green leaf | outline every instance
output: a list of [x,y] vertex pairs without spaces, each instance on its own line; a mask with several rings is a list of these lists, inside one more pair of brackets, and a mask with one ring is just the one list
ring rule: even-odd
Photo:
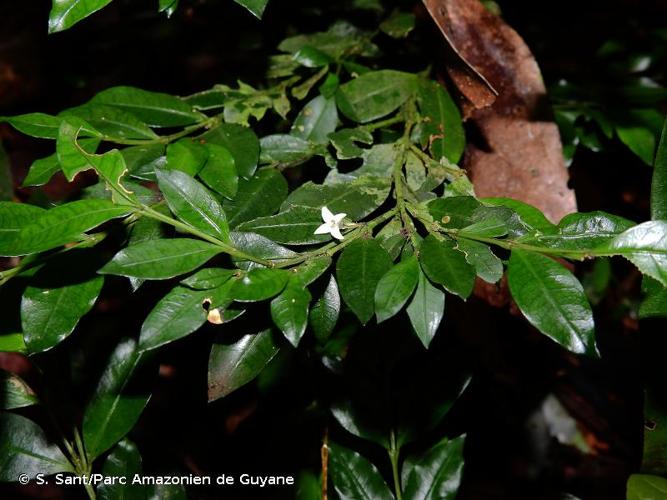
[[[155,180],[154,171],[155,166],[163,166],[166,164],[165,149],[165,144],[153,144],[149,145],[141,145],[123,148],[121,151],[126,165],[128,175],[141,180]],[[79,144],[83,146],[83,141],[79,139]]]
[[355,79],[340,86],[336,96],[337,103],[340,110],[345,116],[357,122],[366,123],[383,117],[394,111],[416,92],[417,80],[415,75],[392,70],[381,70],[366,73]]
[[21,203],[0,201],[0,255],[9,256],[16,253],[18,240],[18,236],[23,228],[30,225],[34,220],[44,214],[45,210],[37,206]]
[[450,238],[439,241],[433,235],[429,235],[422,241],[419,258],[422,268],[430,280],[445,287],[448,291],[457,295],[464,299],[468,297],[472,291],[476,274],[474,268],[466,262],[465,254],[456,249],[456,245]]
[[556,226],[547,219],[541,211],[533,206],[515,199],[505,198],[484,198],[480,200],[485,204],[505,207],[510,209],[517,213],[522,220],[531,227],[545,234],[551,234],[557,231]]
[[419,271],[419,279],[416,291],[411,302],[407,308],[407,313],[415,332],[422,343],[427,349],[435,335],[442,320],[444,315],[445,301],[445,294],[439,289],[433,286],[428,280],[423,272]]
[[333,275],[332,275],[323,294],[312,307],[309,314],[309,324],[316,338],[321,342],[325,342],[331,335],[338,320],[341,302],[337,283]]
[[206,163],[208,159],[208,150],[203,145],[188,138],[171,143],[167,146],[166,155],[167,160],[166,164],[166,168],[182,171],[193,177],[199,173]]
[[24,353],[27,351],[23,337],[23,333],[10,333],[6,334],[0,334],[0,352],[17,352]]
[[104,104],[119,108],[132,114],[142,121],[152,127],[176,127],[189,125],[206,119],[205,115],[193,110],[191,106],[181,99],[167,94],[152,92],[132,87],[120,86],[105,90],[97,94],[90,102],[94,104]]
[[[34,161],[31,166],[26,177],[23,182],[23,186],[40,186],[45,184],[61,169],[57,153]],[[86,152],[91,153],[95,152],[100,143],[100,139],[95,138],[89,139],[81,139],[77,142]]]
[[483,243],[463,238],[457,240],[456,248],[464,254],[467,262],[473,266],[477,275],[482,279],[488,283],[496,283],[502,278],[503,272],[503,265],[501,260],[494,254],[489,246]]
[[254,15],[258,18],[261,19],[267,4],[268,4],[268,0],[234,0],[235,2],[244,7],[248,10]]
[[195,270],[223,250],[220,247],[203,241],[183,238],[165,239],[148,241],[128,247],[120,251],[104,266],[98,272],[102,274],[110,274],[148,279],[168,279]]
[[281,210],[285,211],[294,206],[311,207],[319,209],[324,205],[335,214],[340,213],[346,213],[349,218],[356,221],[364,218],[378,208],[388,197],[391,184],[388,178],[368,177],[359,178],[351,182],[343,182],[336,184],[329,184],[321,185],[310,182],[305,183],[291,193],[281,206]]
[[23,227],[19,233],[16,242],[16,246],[13,255],[23,255],[45,251],[65,244],[83,239],[82,233],[98,226],[103,223],[115,218],[122,217],[131,212],[127,206],[118,206],[107,200],[92,200],[81,200],[61,205],[46,211],[31,223]]
[[330,134],[329,137],[331,143],[335,148],[338,159],[343,160],[361,157],[365,151],[355,143],[357,142],[368,145],[373,143],[373,137],[371,133],[363,128],[355,128],[353,129],[342,129]]
[[315,153],[314,145],[309,141],[293,135],[283,134],[277,134],[264,137],[260,140],[260,163],[267,163],[276,164],[284,166],[295,166],[300,164],[311,158]]
[[667,317],[667,288],[657,281],[649,277],[644,277],[642,284],[642,289],[645,295],[639,310],[639,318],[642,319],[653,317]]
[[286,180],[279,171],[272,169],[266,169],[258,172],[255,176],[248,180],[240,179],[237,193],[233,201],[223,200],[223,207],[228,217],[229,226],[233,229],[243,222],[274,214],[278,209],[287,195],[288,187]]
[[0,415],[0,481],[16,482],[21,474],[27,474],[29,478],[33,479],[39,474],[49,475],[61,472],[74,472],[74,468],[56,445],[49,443],[42,429],[32,421],[22,416],[2,411]]
[[414,14],[397,11],[394,11],[391,15],[380,24],[380,30],[394,38],[404,38],[408,36],[410,32],[414,29],[416,20]]
[[311,296],[309,292],[295,276],[292,276],[282,293],[273,299],[270,304],[271,316],[275,324],[294,347],[298,347],[299,341],[305,332],[308,319],[308,312]]
[[56,33],[67,29],[97,11],[109,4],[113,0],[53,0],[52,8],[49,15],[49,33]]
[[627,500],[657,500],[663,498],[667,495],[667,479],[658,476],[639,474],[634,474],[630,476],[627,485]]
[[305,45],[297,51],[296,51],[292,57],[286,55],[277,56],[280,57],[285,57],[287,61],[294,61],[303,66],[309,68],[318,68],[332,63],[333,61],[331,57],[325,53],[313,47]]
[[101,500],[145,500],[145,489],[140,485],[132,484],[132,480],[135,475],[141,475],[142,471],[142,458],[136,445],[127,439],[123,439],[115,446],[106,458],[102,466],[102,474],[106,477],[121,478],[125,478],[124,483],[117,479],[112,484],[102,483],[97,489],[97,497]]
[[419,457],[412,456],[407,459],[403,467],[404,485],[404,497],[408,500],[455,500],[458,491],[462,476],[464,461],[463,453],[464,437],[462,436],[452,440],[444,439]]
[[31,284],[26,289],[21,300],[21,320],[25,342],[29,352],[34,353],[50,349],[61,342],[72,333],[82,316],[91,310],[103,286],[105,278],[80,272],[75,268],[71,268],[73,259],[65,259],[59,263],[58,269],[48,266],[39,270],[31,280]]
[[271,329],[266,329],[256,333],[244,335],[237,342],[226,344],[214,343],[210,355],[208,367],[208,400],[212,401],[228,395],[240,387],[253,380],[260,373],[279,351],[279,347]]
[[99,456],[119,441],[132,429],[142,413],[150,398],[150,394],[137,385],[141,382],[142,364],[145,358],[137,349],[136,341],[132,339],[126,339],[119,342],[109,358],[93,395],[86,407],[83,418],[82,429],[83,437],[87,453],[91,460]]
[[251,178],[255,172],[259,159],[259,155],[260,147],[259,140],[255,134],[250,128],[237,124],[227,123],[223,123],[202,135],[197,138],[201,140],[206,144],[211,144],[225,147],[233,156],[236,169],[239,175],[247,179]]
[[437,160],[443,157],[456,164],[461,158],[465,145],[465,135],[459,110],[450,95],[439,83],[423,79],[419,81],[418,94],[419,109],[423,120],[418,126],[418,138],[423,148],[428,146],[432,156]]
[[199,177],[212,189],[218,193],[229,199],[233,199],[236,195],[239,181],[233,156],[226,147],[213,144],[207,144],[206,147],[208,151],[208,159],[206,163],[199,173]]
[[39,400],[30,387],[18,375],[0,370],[0,409],[7,410],[21,408],[38,404]]
[[659,281],[663,286],[667,286],[667,221],[650,221],[638,225],[627,230],[609,242],[595,249],[596,253],[604,255],[621,255],[637,266],[642,273]]
[[144,122],[138,119],[132,114],[118,108],[102,104],[87,104],[74,108],[70,108],[59,115],[64,117],[73,116],[79,117],[89,124],[102,134],[119,140],[134,139],[158,139],[157,134],[150,129]]
[[413,255],[406,258],[383,275],[376,288],[375,293],[375,311],[378,324],[392,317],[400,311],[411,296],[417,285],[419,278],[419,265],[416,257]]
[[148,315],[142,324],[139,341],[139,351],[145,351],[156,348],[184,337],[200,328],[206,320],[207,314],[203,306],[205,299],[211,296],[212,292],[208,290],[194,290],[181,286],[177,286],[158,302]]
[[216,268],[207,268],[197,271],[197,272],[181,281],[181,284],[195,290],[208,290],[219,287],[226,283],[233,276],[236,271],[230,269]]
[[42,113],[31,113],[27,114],[8,117],[0,117],[0,122],[7,122],[17,130],[27,135],[38,138],[49,139],[56,139],[58,135],[58,131],[62,122],[62,118]]
[[[270,260],[277,264],[285,259],[295,257],[297,254],[291,250],[276,243],[258,234],[254,233],[233,232],[229,234],[235,248],[255,257]],[[238,259],[234,259],[235,264],[242,269],[251,269],[259,265],[253,262],[243,261]]]
[[304,287],[309,285],[319,278],[329,267],[331,265],[332,261],[331,257],[324,255],[323,256],[312,258],[300,265],[289,270],[292,274]]
[[329,134],[335,131],[338,123],[338,114],[335,99],[325,97],[321,95],[316,97],[306,104],[300,113],[296,117],[291,129],[291,134],[305,140],[317,143],[327,143]]
[[662,134],[655,158],[651,189],[651,218],[654,220],[667,220],[667,119],[665,119]]
[[371,57],[378,54],[378,48],[370,42],[371,33],[362,31],[350,24],[344,21],[337,21],[325,32],[299,35],[288,38],[282,41],[279,46],[280,50],[285,52],[296,53],[304,47],[309,46],[318,50],[328,55],[335,60],[341,59],[344,55],[362,55],[367,57]]
[[237,231],[257,233],[279,243],[294,245],[305,245],[325,242],[332,238],[327,235],[317,235],[313,233],[322,223],[320,209],[310,207],[292,206],[285,211],[272,216],[260,217],[237,226]]
[[337,262],[336,274],[340,292],[344,301],[356,315],[360,321],[364,325],[371,319],[375,311],[375,291],[380,280],[391,267],[392,262],[388,253],[373,239],[355,240],[344,249]]
[[244,302],[251,302],[265,300],[275,296],[281,292],[286,285],[289,275],[287,271],[279,269],[256,268],[251,270],[241,278],[235,281],[231,291],[231,295],[234,300]]
[[520,309],[529,322],[543,333],[573,352],[594,354],[596,352],[594,336],[594,324],[592,311],[581,284],[572,273],[556,261],[539,254],[513,249],[508,266],[508,282],[512,296]]
[[626,112],[627,116],[623,119],[621,123],[617,123],[615,129],[619,139],[634,153],[648,165],[653,165],[656,144],[659,131],[664,119],[663,114],[659,111],[651,109],[631,109]]
[[222,206],[204,186],[187,174],[178,170],[157,170],[156,173],[159,186],[172,212],[180,219],[189,225],[225,242],[229,242],[229,229]]
[[356,452],[333,443],[329,443],[330,473],[337,493],[341,499],[368,500],[393,500],[394,497],[378,470],[373,464]]

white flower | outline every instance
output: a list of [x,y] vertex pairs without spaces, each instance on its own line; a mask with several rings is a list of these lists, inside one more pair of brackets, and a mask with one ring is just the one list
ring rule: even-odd
[[314,234],[331,234],[335,238],[339,240],[345,239],[340,230],[340,225],[346,214],[344,213],[334,214],[325,206],[321,208],[321,213],[324,223],[315,230]]

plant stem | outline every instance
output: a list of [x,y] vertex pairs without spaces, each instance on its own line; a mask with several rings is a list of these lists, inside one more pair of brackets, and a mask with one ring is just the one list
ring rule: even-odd
[[399,115],[363,126],[362,128],[369,132],[372,132],[379,129],[384,128],[403,122],[404,120],[403,116],[400,113]]
[[[78,456],[79,457],[77,470],[77,474],[81,476],[87,476],[89,479],[92,472],[92,465],[89,461],[81,435],[78,428],[74,427],[73,433]],[[91,482],[84,482],[84,487],[90,500],[96,500],[96,493]]]
[[391,464],[395,495],[397,500],[402,500],[402,494],[400,478],[398,467],[399,462],[400,448],[397,447],[396,438],[393,428],[390,432],[390,446],[388,452]]
[[222,115],[216,115],[186,127],[182,130],[169,135],[159,136],[154,139],[127,139],[104,135],[103,134],[100,138],[104,141],[110,142],[121,145],[129,145],[127,146],[139,145],[167,144],[184,137],[202,128],[212,128],[218,125],[222,122]]

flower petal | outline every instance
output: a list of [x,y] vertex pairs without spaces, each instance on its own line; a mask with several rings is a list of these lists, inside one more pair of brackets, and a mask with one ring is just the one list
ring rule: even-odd
[[347,214],[343,213],[339,213],[341,214],[337,214],[333,215],[333,220],[337,226],[338,225],[339,225],[341,221],[345,218]]
[[328,234],[332,231],[331,226],[329,223],[325,223],[321,225],[314,231],[314,234]]
[[325,223],[329,223],[334,220],[334,215],[326,206],[322,206],[321,212],[322,218]]
[[337,226],[335,226],[330,228],[330,232],[333,237],[339,240],[343,240],[345,238],[344,237],[341,232],[339,227]]

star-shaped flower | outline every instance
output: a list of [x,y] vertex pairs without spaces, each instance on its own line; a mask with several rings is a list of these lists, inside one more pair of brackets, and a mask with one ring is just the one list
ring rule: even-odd
[[339,240],[345,239],[340,230],[340,225],[346,214],[344,213],[334,214],[325,206],[321,208],[321,213],[324,223],[315,230],[314,234],[331,234],[335,238]]

